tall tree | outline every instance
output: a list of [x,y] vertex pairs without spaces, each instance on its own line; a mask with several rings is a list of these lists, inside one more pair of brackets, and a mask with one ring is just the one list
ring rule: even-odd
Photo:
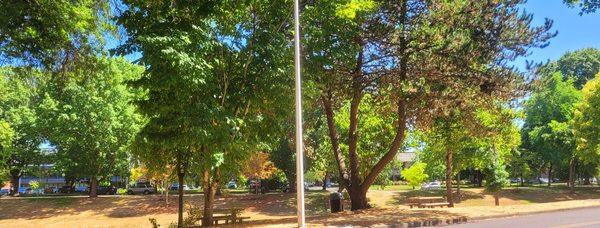
[[0,149],[0,161],[1,169],[6,170],[9,175],[12,188],[10,194],[16,194],[18,190],[18,184],[19,178],[36,164],[40,163],[44,153],[38,148],[43,139],[40,129],[40,111],[38,107],[40,103],[41,94],[46,85],[47,79],[47,74],[30,68],[0,68],[0,87],[2,91],[0,94],[0,122],[3,126],[4,138],[4,142]]
[[58,91],[54,88],[48,90],[41,105],[47,136],[52,143],[57,145],[58,167],[62,168],[64,173],[75,173],[80,177],[88,178],[90,182],[90,197],[96,197],[98,184],[100,180],[117,175],[116,168],[121,167],[127,167],[128,161],[125,153],[143,121],[131,103],[140,96],[140,92],[128,88],[125,83],[140,77],[142,70],[139,66],[132,64],[121,58],[91,57],[80,62],[75,69],[68,73],[68,80],[62,90]]
[[[389,1],[359,0],[331,0],[315,2],[304,10],[306,39],[305,50],[308,65],[307,76],[319,86],[329,128],[329,134],[343,185],[348,188],[352,210],[368,208],[366,193],[379,174],[393,159],[403,144],[408,125],[425,128],[450,107],[455,108],[458,100],[485,100],[492,97],[505,100],[516,96],[514,87],[521,76],[506,65],[507,61],[527,54],[528,47],[544,47],[554,34],[548,32],[552,24],[549,20],[541,27],[531,27],[531,16],[518,8],[523,1],[469,2]],[[365,94],[375,94],[387,104],[393,119],[394,131],[386,150],[371,157],[373,163],[363,164],[359,163],[358,142],[362,135],[358,126],[362,116],[360,109]],[[335,114],[345,101],[350,103],[348,119],[349,127],[344,139],[348,146],[348,155],[343,154],[340,145],[340,134],[335,127]]]
[[[146,66],[146,74],[132,85],[148,91],[148,98],[138,104],[142,113],[150,119],[142,133],[144,142],[152,142],[154,149],[146,152],[152,154],[159,152],[173,160],[178,168],[178,178],[181,185],[187,172],[198,172],[203,179],[204,193],[204,215],[201,223],[206,226],[212,225],[212,215],[215,193],[226,173],[240,172],[241,165],[251,152],[263,150],[262,142],[267,138],[274,137],[272,129],[266,129],[283,113],[281,109],[287,109],[280,96],[284,96],[292,83],[288,76],[290,61],[286,56],[290,54],[289,41],[286,36],[289,32],[288,13],[279,8],[284,2],[276,3],[256,0],[244,2],[234,1],[205,1],[201,2],[177,1],[125,1],[125,8],[118,21],[128,31],[129,39],[117,50],[123,53],[142,52],[139,62]],[[180,188],[178,225],[183,226],[183,193]]]
[[26,173],[34,165],[40,162],[43,154],[38,147],[43,140],[43,137],[40,132],[40,120],[38,107],[40,103],[41,91],[43,90],[47,80],[47,75],[39,71],[28,68],[0,68],[0,111],[0,136],[2,139],[0,143],[0,170],[9,175],[11,186],[10,194],[16,194],[18,191],[18,182],[22,175]]
[[511,153],[520,143],[520,135],[517,127],[515,123],[516,112],[501,104],[497,104],[497,106],[485,109],[475,107],[473,108],[463,108],[463,111],[455,110],[450,116],[439,118],[429,130],[425,132],[426,136],[424,142],[423,154],[420,156],[421,160],[428,164],[435,165],[443,165],[446,170],[446,189],[447,199],[452,207],[454,203],[452,188],[452,181],[459,172],[465,169],[482,170],[486,170],[490,164],[499,159],[503,161],[510,157]]
[[600,73],[596,75],[595,79],[588,81],[582,90],[583,99],[577,106],[575,111],[574,126],[574,133],[577,145],[576,154],[583,162],[594,165],[599,168],[600,164]]
[[572,121],[574,108],[576,104],[581,98],[581,94],[573,85],[573,80],[564,81],[563,76],[559,73],[555,73],[543,76],[531,97],[525,104],[525,112],[526,116],[524,125],[522,129],[523,133],[523,143],[524,148],[537,154],[547,166],[550,174],[552,169],[560,165],[562,161],[574,159],[573,152],[575,148],[575,144],[570,121]]

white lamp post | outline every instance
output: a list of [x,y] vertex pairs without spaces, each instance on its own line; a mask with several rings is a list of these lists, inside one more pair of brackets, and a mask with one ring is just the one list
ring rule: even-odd
[[300,39],[299,6],[299,0],[294,0],[294,16],[295,32],[294,36],[295,46],[295,106],[296,118],[295,116],[296,124],[296,172],[297,178],[296,182],[297,198],[297,205],[298,227],[305,228],[304,189],[303,160],[303,141],[302,134],[303,136],[302,124],[301,85],[301,66],[300,62],[301,58]]

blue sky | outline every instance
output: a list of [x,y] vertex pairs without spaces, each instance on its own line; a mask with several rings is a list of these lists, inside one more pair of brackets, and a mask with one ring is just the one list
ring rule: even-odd
[[515,65],[523,71],[525,68],[525,60],[532,60],[536,62],[544,62],[548,60],[555,60],[561,57],[565,53],[569,51],[573,51],[584,48],[591,47],[600,49],[600,12],[579,16],[579,9],[570,8],[565,5],[562,0],[529,0],[527,4],[524,6],[526,11],[534,14],[533,25],[542,25],[546,17],[554,21],[553,30],[558,31],[558,35],[554,38],[550,40],[550,45],[543,49],[535,49],[531,50],[531,55],[525,58],[521,58],[515,61]]

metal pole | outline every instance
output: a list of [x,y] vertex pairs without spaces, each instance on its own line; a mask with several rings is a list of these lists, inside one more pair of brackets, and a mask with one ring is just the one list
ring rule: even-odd
[[295,32],[294,36],[295,46],[295,96],[296,128],[296,174],[297,178],[296,182],[297,198],[297,205],[298,227],[304,228],[305,226],[304,190],[303,161],[303,136],[302,124],[301,85],[301,70],[300,57],[301,53],[300,44],[300,34],[299,11],[299,0],[294,0],[294,16]]

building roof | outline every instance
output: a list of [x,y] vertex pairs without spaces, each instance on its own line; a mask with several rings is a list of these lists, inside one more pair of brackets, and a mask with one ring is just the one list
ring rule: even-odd
[[416,153],[398,153],[396,157],[399,161],[404,162],[411,162],[415,160],[416,158]]

